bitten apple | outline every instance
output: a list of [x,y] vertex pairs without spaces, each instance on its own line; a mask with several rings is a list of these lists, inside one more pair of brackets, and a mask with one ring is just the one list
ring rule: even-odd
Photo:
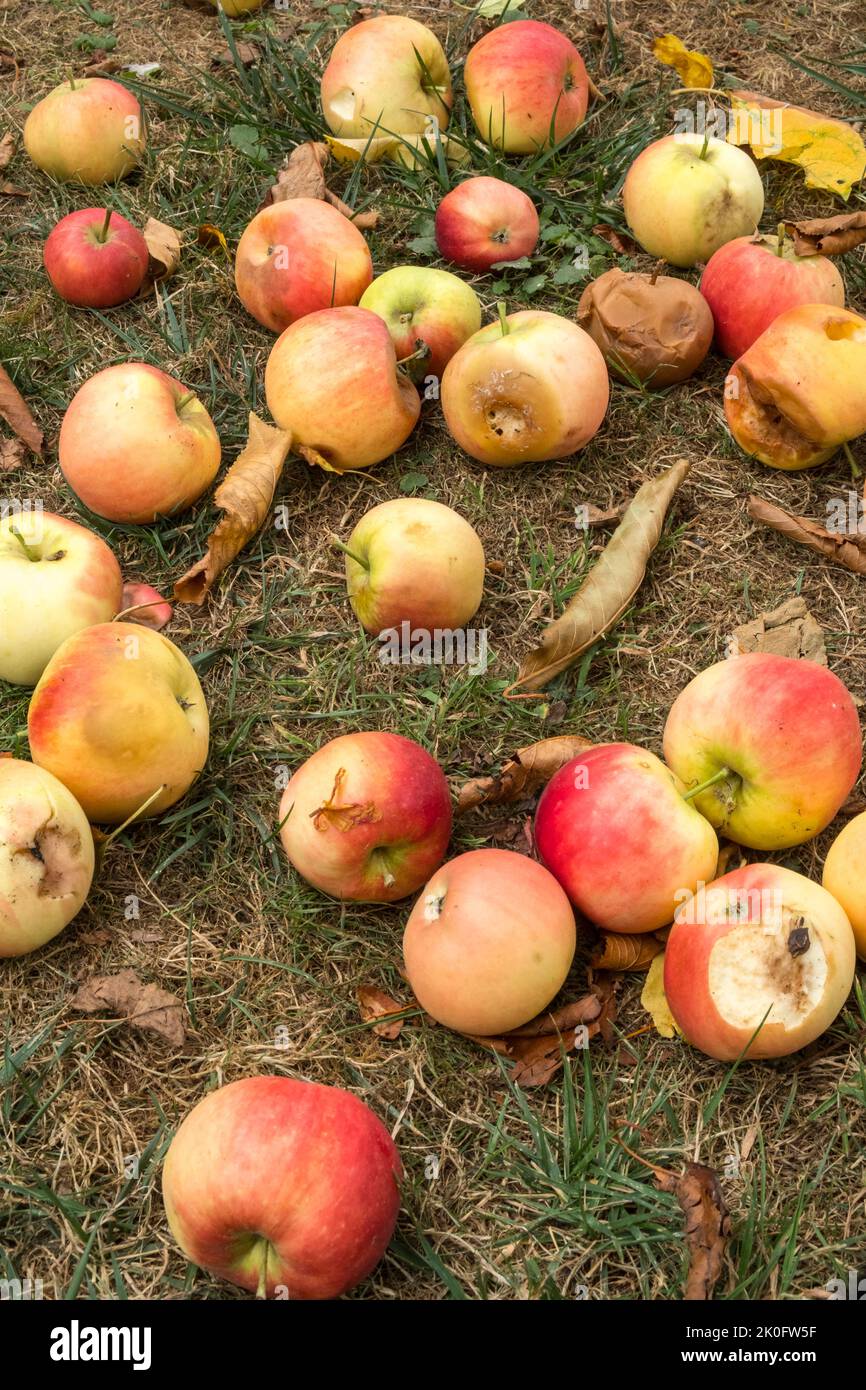
[[435,238],[440,254],[460,267],[478,273],[484,273],[497,263],[532,255],[538,243],[540,223],[534,204],[525,192],[515,186],[493,177],[475,176],[460,183],[441,200],[435,216]]
[[193,668],[183,653],[163,635],[144,626],[120,621],[88,627],[68,638],[51,659],[33,693],[27,716],[32,761],[56,775],[75,796],[92,822],[119,823],[134,815],[154,795],[143,815],[156,816],[184,796],[207,762],[209,723],[205,697]]
[[307,457],[319,455],[335,471],[371,467],[397,450],[409,436],[420,414],[420,398],[414,385],[398,367],[394,346],[387,326],[376,313],[356,307],[344,307],[313,312],[289,327],[276,341],[266,364],[265,385],[268,406],[277,425],[291,433],[294,447]]
[[727,838],[757,850],[772,851],[804,843],[822,831],[836,815],[857,780],[863,758],[859,717],[851,696],[839,678],[818,663],[767,653],[750,653],[723,660],[698,674],[677,697],[669,713],[664,732],[664,752],[667,763],[690,790],[707,785],[694,799],[695,807]]
[[67,637],[84,628],[111,621],[120,609],[123,587],[120,566],[107,544],[98,536],[77,523],[51,513],[24,511],[0,520],[0,678],[15,684],[35,685],[52,656]]
[[294,198],[268,206],[257,213],[242,234],[236,253],[235,276],[237,292],[247,311],[266,327],[278,334],[302,316],[325,308],[356,304],[373,279],[372,257],[364,237],[355,225],[332,205],[315,198]]
[[145,147],[141,108],[135,96],[118,82],[100,78],[71,78],[55,88],[32,109],[24,125],[24,146],[33,163],[44,172],[59,180],[91,185],[113,182],[124,177],[140,163]]
[[95,863],[93,836],[85,814],[71,793],[46,770],[16,759],[2,758],[0,762],[0,957],[16,957],[30,952],[56,936],[78,913],[90,889]]
[[294,774],[283,793],[279,813],[281,839],[288,858],[299,874],[315,887],[337,899],[370,902],[393,902],[416,891],[443,859],[451,832],[452,816],[448,787],[441,768],[431,755],[410,739],[387,732],[361,732],[338,737],[321,747]]
[[208,412],[195,393],[164,372],[143,363],[127,362],[99,371],[78,390],[64,415],[59,442],[59,465],[70,487],[93,513],[117,522],[143,524],[187,509],[207,490],[219,470],[221,451],[218,435]]
[[376,634],[399,627],[404,621],[426,631],[459,629],[472,618],[481,603],[486,559],[481,542],[474,528],[454,510],[438,502],[422,498],[403,498],[387,501],[369,510],[353,530],[345,548],[347,588],[351,605],[366,631]]
[[503,310],[500,320],[481,329],[456,353],[445,369],[441,393],[443,411],[449,430],[462,449],[483,463],[505,467],[567,457],[586,445],[600,427],[609,401],[609,377],[603,356],[589,335],[568,319],[546,311],[521,311],[506,317]]
[[148,247],[141,232],[119,214],[109,209],[92,208],[71,213],[57,223],[47,238],[43,252],[44,265],[53,287],[61,298],[78,307],[104,308],[119,305],[134,296],[140,288],[149,264]]
[[423,134],[434,119],[442,130],[448,125],[452,101],[452,88],[447,58],[435,34],[420,22],[404,16],[378,15],[349,27],[336,42],[321,80],[321,99],[325,119],[333,134],[351,139],[380,134]]
[[677,266],[688,267],[707,261],[724,243],[755,232],[763,211],[764,193],[761,178],[753,161],[743,150],[716,138],[681,132],[661,139],[649,145],[630,166],[623,188],[623,205],[630,230],[644,250]]
[[845,912],[853,928],[858,956],[866,961],[866,811],[853,818],[840,832],[831,846],[825,862],[822,881],[824,887],[839,903]]
[[255,1076],[231,1083],[207,1094],[183,1120],[168,1150],[163,1171],[163,1196],[170,1229],[187,1258],[219,1277],[264,1297],[288,1297],[294,1300],[331,1299],[349,1290],[370,1274],[388,1247],[399,1209],[402,1170],[398,1152],[385,1126],[362,1101],[343,1089],[285,1077]]
[[510,850],[482,849],[465,853],[446,863],[430,878],[407,920],[403,941],[405,968],[411,987],[423,1008],[440,1023],[459,1032],[484,1036],[499,1034],[526,1023],[549,1004],[564,983],[574,955],[576,938],[575,919],[566,895],[551,874],[537,862]]
[[756,863],[721,877],[681,907],[667,942],[664,961],[664,987],[671,1013],[688,1041],[711,1057],[724,1061],[780,1057],[799,1050],[823,1034],[839,1013],[852,987],[855,967],[854,936],[844,911],[829,893],[800,874],[775,864]]
[[588,102],[588,78],[581,55],[566,35],[551,25],[533,20],[515,20],[492,29],[470,48],[464,67],[464,81],[473,117],[482,141],[508,153],[533,153],[565,139],[583,122]]
[[379,315],[387,325],[394,345],[398,361],[426,348],[428,353],[420,360],[416,378],[431,375],[440,377],[452,355],[481,327],[481,304],[471,287],[449,272],[430,267],[405,266],[391,269],[375,279],[360,299],[360,306]]
[[707,820],[684,798],[685,787],[653,753],[627,743],[613,743],[592,748],[560,769],[544,790],[536,812],[535,839],[539,855],[580,911],[601,929],[632,934],[655,931],[669,924],[684,895],[715,876],[719,849],[716,834]]

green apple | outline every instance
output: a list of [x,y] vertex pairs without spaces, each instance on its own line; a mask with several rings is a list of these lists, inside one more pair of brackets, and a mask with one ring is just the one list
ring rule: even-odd
[[426,346],[430,354],[420,362],[416,376],[430,374],[440,378],[447,363],[455,353],[481,326],[481,307],[479,299],[469,285],[450,272],[430,267],[402,266],[390,270],[375,279],[360,299],[360,306],[378,314],[387,324],[399,362]]

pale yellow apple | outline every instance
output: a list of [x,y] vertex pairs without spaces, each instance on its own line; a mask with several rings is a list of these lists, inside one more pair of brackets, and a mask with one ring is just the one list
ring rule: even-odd
[[24,126],[24,146],[33,163],[44,172],[59,180],[91,185],[113,182],[124,177],[140,164],[146,145],[140,105],[136,97],[118,82],[100,78],[73,78],[56,87],[32,109]]

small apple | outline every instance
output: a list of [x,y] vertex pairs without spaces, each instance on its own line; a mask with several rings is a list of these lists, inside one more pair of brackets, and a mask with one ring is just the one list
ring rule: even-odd
[[866,811],[852,818],[836,837],[826,857],[822,880],[824,888],[834,897],[844,910],[853,928],[857,952],[861,959],[866,960]]
[[118,621],[85,628],[66,639],[49,662],[31,698],[27,721],[32,760],[54,774],[74,794],[92,823],[121,823],[147,806],[141,815],[156,816],[183,796],[206,764],[210,723],[204,696],[196,674],[185,655],[162,634],[140,625]]
[[828,257],[820,255],[801,257],[796,254],[793,242],[784,236],[784,224],[780,224],[778,235],[759,235],[741,237],[728,242],[712,255],[701,276],[700,290],[711,310],[714,322],[716,347],[722,355],[732,359],[740,358],[782,312],[801,304],[826,304],[843,308],[845,300],[844,284],[836,267]]
[[335,135],[350,138],[364,138],[381,134],[423,134],[434,120],[442,130],[448,125],[452,101],[452,88],[447,58],[435,34],[420,22],[404,16],[378,15],[349,27],[337,40],[321,81],[321,97],[325,122]]
[[213,1090],[187,1114],[170,1145],[163,1168],[163,1198],[171,1231],[187,1258],[213,1274],[261,1296],[305,1300],[335,1298],[368,1277],[386,1251],[399,1212],[402,1169],[398,1152],[385,1126],[361,1100],[343,1089],[285,1077],[265,1076],[248,1077]]
[[507,316],[501,308],[499,321],[489,324],[469,339],[450,361],[442,378],[441,400],[448,429],[459,445],[482,463],[505,467],[567,457],[586,445],[597,431],[606,413],[609,397],[609,378],[604,358],[590,336],[570,320],[546,311],[523,311]]
[[432,756],[410,739],[387,732],[360,732],[337,737],[316,751],[294,774],[283,793],[279,813],[281,839],[288,858],[298,873],[317,889],[337,899],[367,902],[393,902],[416,892],[444,857],[452,825],[450,796],[444,774]]
[[32,109],[24,125],[24,146],[36,167],[58,180],[90,185],[109,183],[123,178],[140,163],[145,147],[141,108],[136,97],[118,82],[100,78],[71,78],[55,88]]
[[441,255],[464,269],[479,273],[487,272],[494,264],[533,255],[539,239],[539,218],[534,205],[528,195],[515,186],[493,177],[475,176],[465,180],[445,195],[438,207],[435,219],[435,239]]
[[446,271],[429,267],[404,266],[392,269],[377,277],[361,297],[360,306],[379,315],[387,324],[399,361],[426,347],[429,355],[423,358],[417,376],[441,376],[450,358],[481,326],[481,306],[475,291],[456,276]]
[[16,957],[28,953],[53,938],[74,918],[86,899],[91,886],[95,862],[93,837],[85,814],[71,793],[52,774],[28,762],[0,757],[0,958]]
[[754,233],[764,209],[763,183],[753,160],[742,150],[717,138],[682,132],[653,142],[637,157],[627,173],[622,195],[627,225],[644,250],[681,268],[707,261],[725,242]]
[[434,1019],[457,1032],[489,1037],[523,1025],[543,1010],[558,993],[568,974],[575,951],[576,933],[574,916],[567,897],[553,876],[535,860],[508,850],[482,849],[464,853],[444,864],[427,882],[407,921],[403,941],[406,974],[419,1003]]
[[422,498],[404,498],[387,501],[369,510],[355,527],[345,548],[347,589],[352,607],[366,630],[374,634],[400,627],[403,621],[426,631],[461,629],[475,614],[482,599],[485,565],[483,546],[473,527],[454,510],[438,502]]
[[588,78],[581,55],[565,34],[548,24],[532,20],[516,20],[497,26],[476,42],[467,55],[464,70],[464,82],[474,120],[482,141],[507,153],[530,154],[564,140],[582,123],[588,106]]
[[596,746],[559,769],[541,795],[535,819],[535,842],[540,857],[581,912],[601,929],[631,934],[656,931],[669,924],[684,895],[715,876],[719,850],[716,834],[707,820],[684,798],[685,788],[669,769],[649,751],[626,743],[614,743]]
[[221,454],[219,439],[210,415],[195,393],[167,374],[144,363],[128,362],[101,370],[83,384],[73,398],[62,421],[59,444],[59,464],[69,486],[94,514],[124,524],[147,524],[187,509],[208,489],[219,469]]
[[725,413],[732,436],[743,451],[772,467],[789,471],[815,467],[830,458],[842,444],[866,432],[866,319],[855,313],[822,304],[800,305],[781,313],[732,366],[725,383]]
[[684,280],[656,274],[647,275],[613,268],[587,285],[578,304],[577,322],[600,348],[612,374],[626,381],[638,381],[656,390],[685,380],[695,372],[705,358],[712,342],[713,319],[706,301],[697,289]]
[[116,306],[133,297],[140,288],[149,264],[148,247],[141,232],[119,214],[109,209],[92,208],[70,213],[56,224],[46,241],[43,253],[44,265],[53,287],[61,298],[78,307],[104,308]]
[[802,875],[779,865],[757,862],[726,875],[712,883],[680,908],[668,939],[664,959],[664,986],[670,1010],[688,1042],[713,1058],[723,1061],[782,1057],[803,1048],[826,1031],[843,1007],[854,980],[855,956],[853,932],[843,910],[828,892]]
[[71,634],[94,624],[110,622],[118,612],[122,601],[123,583],[119,564],[109,547],[100,537],[79,524],[52,513],[27,511],[0,519],[0,678],[15,684],[34,686],[57,649]]
[[664,730],[664,755],[669,766],[689,789],[702,788],[693,805],[727,838],[760,851],[778,850],[804,843],[820,833],[836,815],[857,780],[863,759],[859,716],[851,696],[839,678],[818,663],[763,652],[737,655],[705,669],[690,682],[673,703]]
[[269,411],[280,428],[291,432],[294,448],[318,455],[333,472],[371,467],[399,449],[413,430],[420,413],[420,397],[410,378],[398,369],[394,346],[387,326],[377,313],[357,307],[343,307],[312,312],[286,329],[273,346],[265,369],[265,389]]
[[263,325],[278,334],[298,319],[314,311],[337,306],[356,305],[373,278],[372,260],[366,241],[356,226],[332,205],[315,198],[294,198],[262,208],[253,218],[241,236],[236,253],[235,274],[237,293],[248,312]]

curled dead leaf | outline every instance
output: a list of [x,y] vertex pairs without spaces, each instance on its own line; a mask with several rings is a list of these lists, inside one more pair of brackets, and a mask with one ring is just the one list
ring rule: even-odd
[[653,41],[653,55],[661,62],[675,69],[684,87],[691,89],[706,89],[713,87],[713,65],[709,58],[701,52],[688,50],[680,39],[672,34],[667,34]]
[[372,1031],[378,1036],[388,1040],[395,1040],[402,1030],[405,1020],[401,1015],[405,1013],[406,1008],[383,991],[372,985],[362,985],[356,990],[362,1020],[367,1023],[374,1019],[378,1020],[373,1026]]
[[0,473],[13,471],[22,465],[25,460],[27,447],[22,439],[16,438],[0,438]]
[[90,1014],[105,1013],[118,1017],[133,1027],[156,1034],[173,1046],[180,1047],[185,1041],[182,1003],[178,998],[153,984],[145,984],[133,970],[126,969],[110,976],[96,976],[85,982],[78,990],[69,1003],[73,1009]]
[[675,1196],[684,1215],[684,1226],[690,1264],[683,1296],[686,1301],[706,1301],[712,1298],[715,1286],[721,1273],[726,1245],[731,1231],[730,1215],[725,1202],[718,1176],[714,1170],[703,1164],[687,1163],[681,1176],[656,1169],[656,1183],[662,1190]]
[[592,233],[609,244],[618,255],[634,255],[638,249],[637,243],[629,236],[605,224],[597,224],[592,227]]
[[136,298],[146,297],[153,289],[154,285],[173,275],[179,264],[181,253],[181,245],[179,233],[169,225],[154,218],[149,218],[142,231],[149,255],[149,266]]
[[542,740],[519,750],[503,767],[500,774],[469,780],[458,791],[456,810],[457,815],[481,805],[510,802],[532,795],[548,782],[559,769],[572,759],[592,746],[590,741],[575,735],[561,735]]
[[807,547],[857,574],[866,575],[866,535],[858,531],[834,532],[829,531],[813,520],[791,514],[775,504],[755,495],[750,495],[748,502],[749,515],[755,520],[777,531],[790,540]]
[[804,257],[815,255],[833,256],[845,253],[866,240],[866,210],[827,218],[811,219],[785,223],[786,232],[793,237],[796,255]]
[[226,237],[221,229],[213,224],[207,223],[198,226],[197,237],[197,244],[208,249],[220,248],[228,257],[229,253]]
[[0,365],[0,415],[12,429],[17,437],[21,440],[36,454],[41,454],[43,445],[43,435],[36,423],[26,403],[4,368]]
[[605,931],[601,931],[599,941],[590,958],[590,963],[593,968],[617,972],[648,970],[653,959],[664,950],[663,943],[652,934],[627,935]]
[[651,1015],[654,1027],[661,1037],[669,1039],[683,1035],[670,1010],[664,988],[664,951],[653,957],[649,965],[648,973],[640,997],[641,1006]]
[[378,225],[379,215],[376,211],[355,212],[327,187],[324,170],[330,156],[329,145],[323,142],[305,142],[295,148],[278,174],[276,184],[272,186],[266,204],[286,201],[300,197],[312,198],[327,201],[363,231]]

